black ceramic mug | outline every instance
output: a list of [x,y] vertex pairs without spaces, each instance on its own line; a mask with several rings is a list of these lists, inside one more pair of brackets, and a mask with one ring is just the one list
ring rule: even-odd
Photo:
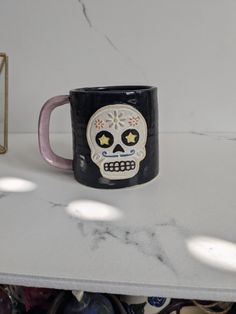
[[[71,90],[69,96],[57,96],[52,98],[46,102],[41,110],[39,121],[39,143],[40,151],[44,159],[51,164],[59,168],[66,169],[73,169],[76,180],[82,184],[97,188],[122,188],[144,183],[153,179],[158,173],[158,117],[157,88],[149,86],[113,86],[107,87],[82,88]],[[70,102],[71,108],[71,114],[73,138],[73,160],[63,158],[55,154],[50,147],[49,136],[49,128],[50,116],[53,109]]]

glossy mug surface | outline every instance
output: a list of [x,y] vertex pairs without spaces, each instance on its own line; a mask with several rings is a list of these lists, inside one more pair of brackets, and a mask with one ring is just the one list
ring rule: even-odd
[[[39,121],[39,145],[40,151],[44,159],[52,165],[62,169],[73,169],[76,180],[85,185],[97,188],[119,188],[128,187],[147,182],[157,176],[159,167],[158,150],[158,117],[157,88],[150,86],[112,86],[106,87],[82,88],[71,90],[69,95],[53,97],[46,102],[41,110]],[[70,102],[73,139],[73,160],[66,159],[57,155],[52,151],[49,140],[49,130],[50,116],[53,109]]]

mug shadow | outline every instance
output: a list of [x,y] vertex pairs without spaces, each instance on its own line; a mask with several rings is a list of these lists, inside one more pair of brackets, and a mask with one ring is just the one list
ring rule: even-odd
[[[13,163],[22,169],[26,169],[27,171],[31,171],[38,172],[44,174],[56,176],[60,177],[62,176],[70,178],[73,178],[73,171],[71,170],[66,170],[60,169],[48,164],[47,162],[43,160],[43,158],[40,153],[37,143],[28,143],[27,148],[28,152],[31,152],[29,153],[24,152],[26,151],[18,150],[17,157]],[[66,151],[68,147],[69,146],[64,143],[63,145],[63,141],[56,141],[57,146],[61,147],[63,151]]]

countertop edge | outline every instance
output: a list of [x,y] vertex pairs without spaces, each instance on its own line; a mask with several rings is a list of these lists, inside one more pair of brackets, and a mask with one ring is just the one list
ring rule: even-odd
[[81,290],[93,292],[120,294],[164,297],[177,298],[181,298],[190,299],[209,300],[231,302],[236,302],[236,290],[230,289],[203,288],[199,288],[175,286],[152,285],[136,284],[121,282],[117,283],[96,281],[79,280],[67,278],[60,278],[40,277],[28,275],[24,275],[6,274],[0,273],[0,280],[1,284],[17,285],[26,286],[31,286],[45,288],[50,288],[66,290]]

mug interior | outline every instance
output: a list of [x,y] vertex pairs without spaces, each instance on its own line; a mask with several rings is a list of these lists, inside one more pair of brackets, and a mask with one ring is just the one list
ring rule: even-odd
[[120,93],[125,92],[123,93],[132,92],[137,92],[149,90],[153,89],[156,87],[145,85],[123,85],[119,86],[112,86],[94,87],[87,87],[83,88],[73,89],[72,92],[82,92],[89,93],[87,92],[104,93]]

